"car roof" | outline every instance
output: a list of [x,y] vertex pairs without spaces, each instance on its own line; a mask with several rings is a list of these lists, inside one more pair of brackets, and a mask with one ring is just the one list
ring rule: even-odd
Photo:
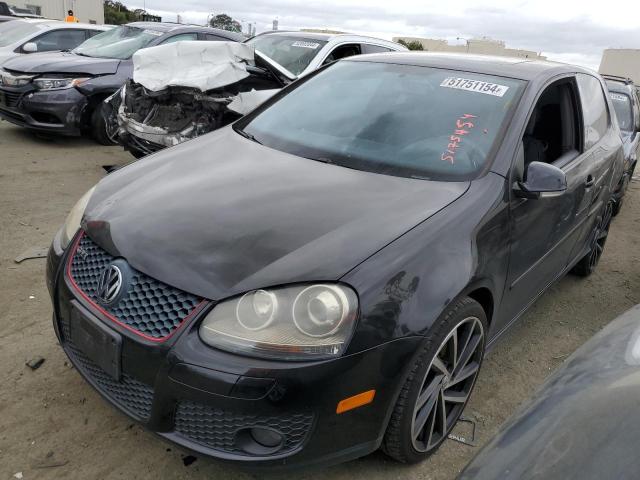
[[574,73],[579,72],[593,75],[595,72],[581,67],[562,63],[524,58],[466,54],[467,53],[403,52],[392,52],[390,53],[363,55],[346,58],[342,61],[353,61],[387,63],[431,67],[473,72],[477,73],[507,77],[529,81],[541,76],[549,76],[564,73]]
[[132,22],[125,25],[166,33],[172,33],[180,31],[196,32],[209,33],[217,35],[233,40],[240,41],[244,39],[244,36],[238,33],[206,26],[173,23],[167,22]]
[[364,35],[345,33],[327,33],[317,32],[295,31],[268,31],[260,34],[260,36],[265,35],[284,35],[282,36],[293,35],[299,37],[316,40],[329,41],[336,39],[342,39],[356,41],[370,41],[396,44],[398,43],[392,41]]
[[39,26],[42,30],[46,29],[67,28],[65,29],[72,28],[70,29],[79,28],[86,29],[107,30],[112,27],[102,25],[93,24],[85,23],[75,23],[65,22],[57,20],[47,19],[35,19],[19,18],[14,21],[20,21],[25,22],[31,24],[35,24]]

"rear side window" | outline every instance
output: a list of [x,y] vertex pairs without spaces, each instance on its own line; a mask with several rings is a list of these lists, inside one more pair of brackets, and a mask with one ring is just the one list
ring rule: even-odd
[[198,39],[197,37],[197,33],[184,33],[186,34],[181,34],[173,36],[160,43],[162,44],[166,44],[173,43],[181,41],[194,41]]
[[392,49],[380,46],[367,44],[363,44],[361,45],[363,54],[382,53],[394,51]]
[[98,30],[87,30],[87,38],[91,38],[103,32],[104,31]]
[[605,134],[609,124],[609,120],[606,100],[604,94],[600,81],[596,78],[590,75],[584,74],[577,74],[577,78],[580,94],[583,114],[585,133],[585,151],[594,146]]
[[204,36],[206,41],[231,41],[231,40],[217,35],[209,34],[205,34]]

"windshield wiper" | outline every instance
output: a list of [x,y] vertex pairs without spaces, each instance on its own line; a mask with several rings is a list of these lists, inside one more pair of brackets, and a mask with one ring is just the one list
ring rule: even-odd
[[256,143],[261,144],[263,143],[258,140],[257,140],[255,136],[243,130],[239,129],[237,129],[236,132],[248,139],[255,142]]

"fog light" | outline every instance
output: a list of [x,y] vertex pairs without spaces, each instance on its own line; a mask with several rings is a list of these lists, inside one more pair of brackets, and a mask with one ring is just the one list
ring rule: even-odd
[[284,441],[283,436],[279,433],[275,431],[269,429],[261,428],[257,428],[253,427],[250,432],[252,438],[259,444],[265,447],[270,448],[278,447]]
[[250,455],[259,456],[263,456],[275,454],[283,448],[285,443],[285,438],[283,434],[274,429],[262,427],[249,427],[241,429],[237,432],[235,442],[237,447]]

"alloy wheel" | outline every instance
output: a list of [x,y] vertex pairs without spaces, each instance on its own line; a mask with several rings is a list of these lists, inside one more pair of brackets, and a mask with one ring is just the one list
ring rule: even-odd
[[411,430],[413,447],[420,452],[427,452],[440,444],[456,423],[469,397],[478,374],[484,349],[484,330],[481,321],[475,317],[469,317],[458,323],[441,344],[430,365],[422,382],[414,409]]
[[589,265],[592,270],[596,267],[603,253],[605,244],[608,236],[609,229],[613,214],[613,206],[611,202],[609,202],[604,209],[602,216],[595,229],[592,241],[590,256],[589,261]]

